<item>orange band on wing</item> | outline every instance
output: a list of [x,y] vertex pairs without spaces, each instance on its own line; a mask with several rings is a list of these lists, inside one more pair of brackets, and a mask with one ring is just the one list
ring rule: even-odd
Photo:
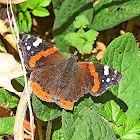
[[67,101],[63,100],[59,100],[62,102],[58,104],[60,105],[60,106],[68,110],[72,110],[73,108],[74,103],[72,102]]
[[74,103],[72,102],[67,101],[63,100],[58,100],[60,101],[54,100],[53,101],[53,97],[48,93],[43,91],[42,90],[38,83],[34,82],[31,81],[31,87],[33,91],[36,95],[37,96],[42,100],[44,100],[48,102],[54,102],[58,104],[59,105],[61,105],[59,106],[68,110],[72,110],[73,108]]
[[99,88],[100,83],[98,78],[98,74],[95,70],[94,64],[93,63],[89,63],[89,67],[91,74],[94,78],[94,84],[95,84],[92,89],[93,92],[97,92]]
[[42,51],[36,55],[31,58],[29,64],[30,67],[35,67],[36,61],[40,59],[42,56],[47,57],[49,55],[53,54],[58,50],[56,49],[58,48],[55,47],[51,48],[45,51]]
[[52,96],[48,93],[43,91],[42,90],[38,83],[34,82],[31,81],[31,87],[33,91],[41,100],[45,100],[49,102],[52,102],[52,98],[51,100]]

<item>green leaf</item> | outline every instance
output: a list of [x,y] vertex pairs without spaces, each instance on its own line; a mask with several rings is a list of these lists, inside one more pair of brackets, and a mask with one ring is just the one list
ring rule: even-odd
[[43,7],[47,7],[51,2],[51,0],[38,0],[38,6]]
[[93,30],[90,30],[86,32],[86,40],[87,40],[84,45],[83,47],[82,45],[82,49],[80,51],[81,54],[92,52],[90,51],[93,49],[93,45],[99,33],[98,32]]
[[26,19],[23,19],[21,25],[22,30],[23,29],[25,33],[28,33],[29,32],[28,28],[28,24]]
[[61,116],[62,113],[61,112],[59,109],[59,107],[55,104],[54,103],[42,102],[33,94],[32,102],[34,110],[34,112],[39,119],[45,121],[52,120],[60,116]]
[[4,105],[7,105],[8,108],[13,108],[17,106],[19,99],[15,96],[14,96],[4,89],[5,88],[0,88],[0,103]]
[[28,32],[32,31],[31,30],[32,24],[32,19],[29,11],[26,11],[25,14],[25,18],[27,22]]
[[86,41],[86,37],[85,32],[83,29],[79,29],[77,33],[72,33],[65,36],[65,40],[67,40],[71,45],[75,47],[79,50],[81,50],[81,47],[83,47]]
[[6,53],[7,53],[7,51],[1,39],[0,40],[0,51]]
[[92,55],[90,59],[90,62],[100,63],[99,62],[96,57],[95,55]]
[[64,55],[68,58],[72,57],[71,56],[71,54],[67,52],[63,52]]
[[13,132],[14,125],[15,119],[15,117],[9,117],[5,118],[1,118],[0,121],[0,136],[5,135],[11,135]]
[[37,6],[38,2],[38,0],[28,0],[28,7],[29,9],[33,9]]
[[20,34],[22,32],[29,33],[31,29],[32,23],[32,19],[29,11],[27,11],[24,13],[20,12],[18,15],[18,20],[17,24]]
[[140,138],[140,121],[138,120],[130,120],[126,122],[125,121],[124,126],[120,127],[119,133],[120,135],[121,140],[131,140],[129,139],[134,140],[139,140]]
[[73,22],[74,21],[76,16],[81,15],[85,15],[89,22],[89,27],[90,25],[92,20],[93,8],[93,1],[91,0],[72,0],[74,1],[69,0],[65,0],[61,6],[56,16],[53,31],[54,29],[54,39],[56,44],[60,49],[61,51],[65,52],[66,50],[67,44],[68,44],[66,40],[64,40],[64,36],[69,33],[69,29],[71,26],[71,30],[73,33],[76,29],[72,26]]
[[91,52],[91,51],[93,48],[94,41],[97,37],[99,33],[93,30],[88,30],[90,31],[87,31],[85,35],[86,37],[85,36],[86,40],[83,46],[80,46],[79,44],[78,48],[77,48],[82,55],[87,53]]
[[[95,8],[95,12],[96,11],[102,8],[102,6],[109,4],[107,5],[110,5],[112,3],[116,4],[113,2],[118,2],[116,3],[121,2],[123,2],[125,0],[102,0],[96,4],[94,8]],[[106,6],[106,7],[107,7],[108,6]]]
[[53,8],[55,15],[57,14],[64,0],[52,0]]
[[115,123],[118,127],[119,126],[127,120],[125,113],[121,110],[120,111],[120,107],[112,100],[108,102],[107,102],[105,106],[105,108],[106,114],[105,112],[103,113],[104,112],[101,113],[107,120],[113,122],[111,123]]
[[78,16],[76,17],[74,22],[73,23],[74,27],[78,29],[79,28],[86,28],[89,23],[87,18],[83,15]]
[[[24,87],[25,86],[24,77],[25,76],[21,76],[17,78],[14,79]],[[28,80],[29,80],[28,76],[27,79]]]
[[112,130],[107,124],[97,113],[97,107],[90,98],[88,98],[78,104],[78,106],[75,106],[73,112],[70,112],[63,110],[62,117],[62,125],[63,135],[66,140],[82,140],[80,139],[87,140],[93,140],[91,139],[100,140],[114,140],[116,139],[114,134]]
[[12,5],[12,9],[13,8],[15,12],[21,11],[20,7],[17,3],[17,5]]
[[24,14],[21,12],[19,12],[18,16],[18,20],[21,21],[24,19]]
[[82,55],[87,53],[91,52],[91,51],[93,48],[93,46],[92,46],[94,42],[94,41],[96,38],[98,34],[98,32],[91,30],[90,30],[85,33],[85,32],[82,28],[78,30],[77,33],[72,33],[65,36],[65,40],[66,40],[73,46],[77,48],[77,49]]
[[136,17],[132,20],[140,27],[140,16]]
[[59,129],[54,132],[52,136],[52,140],[64,140],[64,138],[62,132],[62,128]]
[[101,0],[96,6],[95,4],[95,13],[94,20],[92,24],[91,28],[98,31],[103,30],[114,27],[115,26],[125,21],[133,18],[139,15],[140,15],[140,1],[138,0],[134,0],[124,1],[121,0],[117,1],[119,2],[110,0],[110,1]]
[[19,4],[20,9],[24,12],[27,10],[28,3],[26,2],[22,3]]
[[32,12],[34,16],[43,17],[51,15],[50,14],[48,10],[42,7],[38,7],[36,8],[35,8]]
[[130,119],[138,119],[140,116],[140,92],[140,85],[139,87],[140,79],[140,71],[139,73],[140,68],[140,64],[139,51],[134,37],[131,33],[127,33],[127,34],[121,36],[116,39],[110,43],[105,52],[102,61],[102,63],[114,68],[115,68],[121,72],[123,76],[123,78],[119,85],[118,86],[114,86],[110,88],[111,92],[116,96],[126,103],[127,107],[128,105],[128,109],[126,112],[127,118]]

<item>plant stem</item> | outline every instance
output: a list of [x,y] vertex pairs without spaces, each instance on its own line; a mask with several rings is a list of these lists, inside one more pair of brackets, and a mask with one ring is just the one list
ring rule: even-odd
[[52,123],[52,120],[50,120],[49,122],[48,120],[48,125],[46,135],[46,140],[50,140],[51,136]]
[[44,136],[42,128],[42,121],[36,117],[37,125],[39,137],[39,140],[44,140]]

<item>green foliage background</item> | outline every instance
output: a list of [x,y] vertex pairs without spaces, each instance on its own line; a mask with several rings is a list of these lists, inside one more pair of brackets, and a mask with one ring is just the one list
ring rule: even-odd
[[[101,63],[119,70],[124,77],[118,86],[113,86],[105,93],[100,97],[93,97],[86,95],[83,97],[76,103],[73,111],[68,111],[61,109],[54,103],[45,103],[41,101],[34,95],[33,96],[32,101],[35,114],[40,119],[44,121],[57,121],[58,117],[62,116],[62,124],[60,128],[54,129],[52,136],[52,140],[60,139],[61,140],[82,140],[80,139],[89,140],[94,139],[113,140],[118,139],[125,140],[129,139],[140,140],[140,120],[139,122],[140,114],[140,85],[139,87],[140,79],[140,64],[139,51],[134,37],[132,33],[127,33],[119,37],[112,41],[107,48],[102,59]],[[70,47],[66,47],[70,42],[82,55],[89,53],[92,49],[92,45],[99,34],[99,31],[105,30],[113,27],[123,22],[133,18],[139,23],[140,7],[140,0],[100,0],[93,8],[93,0],[52,0],[55,16],[55,20],[53,28],[54,41],[61,51],[65,52],[65,54],[70,55]],[[32,22],[31,12],[34,16],[48,16],[49,12],[45,7],[49,5],[51,1],[39,0],[35,1],[29,0],[30,1],[14,6],[14,8],[18,13],[18,23],[19,31],[27,33],[31,32]],[[13,132],[12,128],[14,120],[14,117],[10,118],[0,119],[0,135],[9,134]],[[1,89],[0,93],[6,93],[8,94],[1,94],[0,103],[5,105],[5,104],[9,103],[9,108],[15,107],[17,104],[17,99],[13,97],[2,88]],[[16,79],[21,85],[25,85],[22,77]],[[12,119],[10,129],[6,131],[6,124]],[[71,43],[69,29],[71,29],[71,35],[73,42]],[[7,98],[8,95],[12,100],[12,101]],[[89,47],[86,45],[92,42]]]

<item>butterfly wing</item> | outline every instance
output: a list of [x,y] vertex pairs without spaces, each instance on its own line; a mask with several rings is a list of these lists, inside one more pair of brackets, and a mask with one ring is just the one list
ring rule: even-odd
[[41,68],[48,65],[56,65],[53,63],[58,62],[54,60],[61,60],[59,61],[66,59],[66,58],[57,48],[50,44],[49,44],[41,39],[39,38],[34,37],[27,34],[26,33],[20,41],[19,40],[19,45],[22,51],[23,56],[25,65],[28,70],[33,70],[39,68]]
[[94,83],[93,87],[90,89],[89,89],[91,94],[94,96],[99,96],[103,94],[107,89],[113,85],[118,85],[122,78],[122,74],[117,70],[110,67],[109,66],[98,63],[86,62],[88,63],[84,62],[78,62],[78,66],[88,71],[90,71],[90,76],[94,77],[93,83]]
[[48,102],[53,102],[57,103],[60,107],[71,110],[73,109],[74,102],[75,102],[86,93],[90,92],[89,91],[89,86],[90,88],[94,85],[93,81],[93,77],[91,77],[90,73],[91,72],[84,69],[81,69],[77,64],[76,60],[75,58],[73,63],[71,59],[71,58],[64,61],[58,62],[57,61],[57,65],[52,65],[54,66],[48,67],[48,66],[42,69],[38,69],[32,72],[31,77],[31,86],[33,91],[39,98]]
[[30,81],[31,79],[31,87],[34,93],[42,100],[49,102],[53,102],[57,103],[60,107],[71,110],[73,109],[74,102],[75,102],[86,93],[90,93],[94,96],[98,96],[104,93],[110,86],[118,84],[122,78],[122,76],[120,72],[114,69],[102,64],[89,62],[76,62],[77,58],[73,55],[68,59],[55,47],[45,42],[38,38],[33,37],[29,35],[24,35],[22,39],[21,41],[20,39],[19,46],[21,47],[23,55],[25,66],[26,64],[27,69],[32,70],[31,76]]

